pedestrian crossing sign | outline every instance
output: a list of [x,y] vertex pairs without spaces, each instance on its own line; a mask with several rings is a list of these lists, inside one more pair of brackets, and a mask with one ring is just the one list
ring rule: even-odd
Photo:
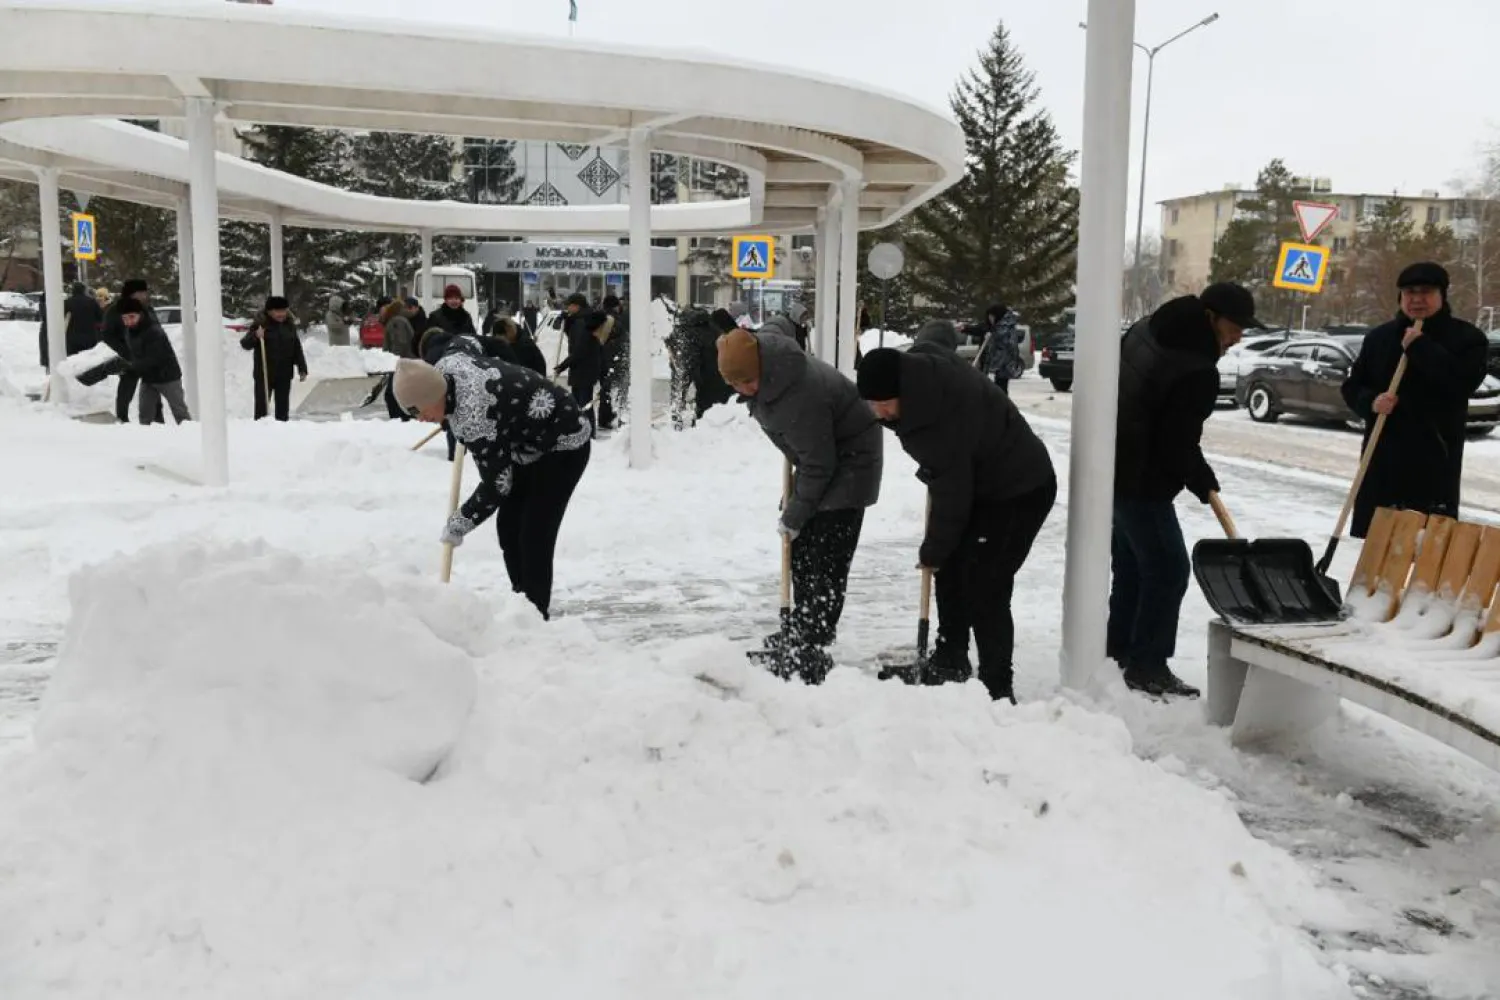
[[91,215],[80,213],[73,213],[71,217],[73,226],[73,253],[75,260],[88,261],[97,261],[97,236],[95,218]]
[[769,236],[736,236],[732,238],[731,257],[731,276],[737,279],[772,279],[774,275],[774,238]]
[[1281,246],[1273,284],[1276,288],[1299,291],[1311,294],[1319,293],[1323,286],[1328,268],[1329,253],[1326,247],[1285,241]]

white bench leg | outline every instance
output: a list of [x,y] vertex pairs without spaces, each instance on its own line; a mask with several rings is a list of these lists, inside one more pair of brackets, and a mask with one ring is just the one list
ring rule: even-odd
[[1232,731],[1232,742],[1237,745],[1274,741],[1305,734],[1337,714],[1340,701],[1338,695],[1266,669],[1249,666]]
[[1218,726],[1230,726],[1235,719],[1247,673],[1247,665],[1233,659],[1231,654],[1232,632],[1221,621],[1210,621],[1208,632],[1207,690],[1204,706],[1207,724]]

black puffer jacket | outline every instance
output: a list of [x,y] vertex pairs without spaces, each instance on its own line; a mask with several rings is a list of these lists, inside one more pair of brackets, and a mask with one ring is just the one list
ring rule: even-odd
[[65,304],[67,320],[66,331],[66,349],[69,356],[92,349],[99,341],[104,318],[103,310],[96,299],[85,291],[80,291],[69,297]]
[[[1423,332],[1405,351],[1409,362],[1397,394],[1399,403],[1388,417],[1356,501],[1350,530],[1354,537],[1364,538],[1376,507],[1393,506],[1458,517],[1468,402],[1485,378],[1488,346],[1486,336],[1473,325],[1454,317],[1446,303],[1440,312],[1424,321]],[[1341,391],[1347,404],[1366,421],[1365,442],[1374,423],[1374,398],[1387,390],[1402,355],[1402,338],[1414,321],[1400,314],[1393,320],[1370,331]]]
[[125,339],[131,368],[143,382],[150,384],[165,384],[181,380],[182,372],[178,359],[168,337],[157,320],[153,312],[142,313],[140,321],[133,329],[122,327],[126,332]]
[[[289,380],[294,370],[305,376],[308,372],[307,362],[296,324],[290,315],[284,320],[277,322],[263,312],[255,320],[240,341],[241,348],[255,353],[254,366],[254,376],[258,384],[262,379],[264,366],[269,366],[272,380]],[[259,331],[264,331],[265,358],[263,363],[261,356]]]
[[601,377],[604,356],[602,345],[596,333],[605,322],[606,316],[601,312],[582,309],[565,319],[563,330],[568,346],[568,355],[558,368],[558,372],[567,371],[570,386],[592,385]]
[[768,332],[764,327],[754,335],[758,341],[761,370],[757,395],[749,399],[749,410],[769,439],[796,467],[792,498],[783,511],[782,520],[791,528],[800,529],[819,511],[869,507],[878,501],[883,462],[881,429],[868,404],[861,399],[855,385],[830,365],[807,355],[790,337]]
[[434,366],[449,379],[448,426],[452,434],[467,447],[479,471],[482,480],[459,511],[474,526],[489,518],[512,488],[513,466],[533,463],[549,452],[574,450],[584,447],[592,437],[593,427],[567,392],[529,369],[473,355],[455,342]]
[[1121,344],[1114,495],[1119,499],[1171,501],[1185,488],[1206,504],[1209,492],[1218,490],[1218,483],[1199,446],[1204,424],[1214,411],[1219,385],[1217,366],[1219,343],[1204,306],[1195,296],[1184,296],[1165,303],[1154,314],[1130,327]]
[[1023,496],[1056,481],[1048,451],[1007,395],[971,365],[937,343],[917,343],[900,357],[900,418],[892,426],[905,451],[919,464],[918,477],[929,487],[932,509],[919,557],[923,566],[940,568],[956,550],[976,508]]

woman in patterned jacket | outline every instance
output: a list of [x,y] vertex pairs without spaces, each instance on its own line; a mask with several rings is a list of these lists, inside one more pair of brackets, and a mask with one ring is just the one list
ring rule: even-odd
[[567,392],[530,369],[462,351],[451,351],[432,364],[410,359],[400,360],[393,378],[393,394],[403,411],[426,423],[446,422],[454,436],[468,448],[482,480],[466,502],[448,519],[440,541],[458,546],[468,533],[497,513],[497,535],[513,590],[524,595],[549,619],[555,543],[566,508],[589,460],[593,427]]

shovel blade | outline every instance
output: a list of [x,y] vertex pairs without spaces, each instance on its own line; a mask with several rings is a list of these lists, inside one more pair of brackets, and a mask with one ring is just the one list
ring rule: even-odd
[[1207,602],[1222,619],[1235,624],[1281,624],[1338,621],[1345,617],[1337,591],[1316,569],[1311,548],[1301,539],[1222,540],[1212,539],[1197,542],[1192,557],[1194,573]]

